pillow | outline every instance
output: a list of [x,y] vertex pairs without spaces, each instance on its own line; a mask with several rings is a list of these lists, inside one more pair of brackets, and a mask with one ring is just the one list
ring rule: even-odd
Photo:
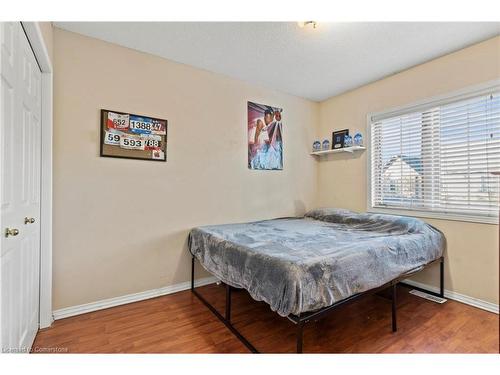
[[315,209],[310,211],[305,214],[305,217],[309,217],[318,220],[330,222],[342,222],[347,220],[347,218],[352,218],[352,217],[360,214],[346,209],[336,208],[321,208]]
[[346,224],[360,230],[370,230],[387,232],[393,234],[412,233],[416,233],[424,230],[424,227],[429,226],[423,221],[413,217],[372,213],[359,213],[345,209],[333,208],[319,208],[306,213],[304,216],[317,220],[334,223]]

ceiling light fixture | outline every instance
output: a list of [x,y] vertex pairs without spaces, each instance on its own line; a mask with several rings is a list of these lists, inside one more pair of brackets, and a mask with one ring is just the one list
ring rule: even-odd
[[309,27],[313,27],[311,28],[316,29],[318,25],[319,24],[315,21],[304,21],[302,22],[297,22],[297,23],[300,28]]

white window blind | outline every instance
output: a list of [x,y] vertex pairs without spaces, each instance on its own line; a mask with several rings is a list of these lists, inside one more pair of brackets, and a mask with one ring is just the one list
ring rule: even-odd
[[414,111],[386,117],[379,116],[371,121],[371,207],[405,209],[477,217],[491,217],[498,216],[499,187],[498,176],[494,176],[490,172],[500,171],[500,91],[497,90],[471,98],[425,105]]

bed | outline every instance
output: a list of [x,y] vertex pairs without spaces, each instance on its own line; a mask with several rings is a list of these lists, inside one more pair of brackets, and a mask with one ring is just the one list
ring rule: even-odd
[[[194,259],[198,260],[203,267],[227,285],[229,299],[231,288],[244,288],[255,300],[267,302],[272,310],[300,325],[328,309],[367,292],[390,286],[394,286],[402,279],[437,261],[443,262],[445,243],[444,235],[437,229],[416,218],[378,214],[358,213],[346,210],[329,208],[310,211],[303,217],[284,218],[245,223],[206,226],[195,228],[190,232],[188,244],[193,258],[192,270],[194,274]],[[302,343],[297,343],[297,351],[302,350]],[[219,316],[226,320],[230,317],[226,307],[226,317]],[[395,328],[395,305],[393,311]]]

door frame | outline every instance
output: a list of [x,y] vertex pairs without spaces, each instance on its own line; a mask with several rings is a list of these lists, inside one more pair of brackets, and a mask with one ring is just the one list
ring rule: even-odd
[[52,300],[52,160],[53,138],[53,68],[50,56],[38,22],[21,22],[40,68],[41,72],[41,166],[41,183],[40,242],[40,275],[39,318],[39,328],[47,328],[53,323]]

